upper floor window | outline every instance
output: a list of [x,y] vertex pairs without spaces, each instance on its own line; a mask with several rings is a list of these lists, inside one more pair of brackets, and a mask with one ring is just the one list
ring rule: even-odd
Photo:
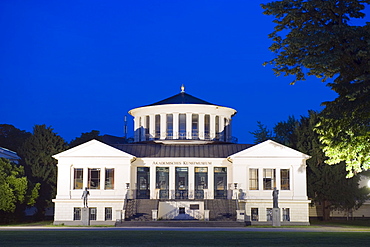
[[106,190],[110,189],[114,189],[114,169],[112,168],[110,169],[105,169],[105,188]]
[[167,127],[166,133],[167,131],[167,139],[173,139],[173,114],[168,114],[166,115],[167,119],[167,125],[166,129]]
[[76,189],[83,189],[83,168],[74,168],[74,183],[73,188]]
[[258,176],[258,169],[254,169],[253,168],[249,169],[249,190],[258,190],[259,188],[258,183],[259,185]]
[[159,115],[155,115],[155,139],[159,139],[160,137],[160,115],[158,114]]
[[208,115],[205,115],[204,122],[204,130],[205,136],[203,137],[207,140],[211,139],[210,138],[210,115],[206,114]]
[[276,174],[275,169],[263,169],[263,189],[266,190],[273,190],[276,186],[276,178],[275,180]]
[[88,188],[91,189],[100,189],[100,168],[89,168],[88,171]]
[[220,127],[219,127],[220,125],[219,120],[219,116],[216,116],[215,119],[215,132],[216,136],[215,139],[218,140],[219,140],[220,136]]
[[145,121],[146,119],[145,124],[145,140],[149,140],[150,138],[150,132],[149,134],[150,126],[150,117],[148,116],[146,116]]
[[198,136],[199,130],[199,115],[197,114],[192,114],[192,139],[198,139],[199,135]]
[[186,114],[179,114],[179,139],[186,139]]
[[281,190],[290,190],[290,178],[289,169],[281,169],[280,172],[281,181],[281,185],[280,185]]

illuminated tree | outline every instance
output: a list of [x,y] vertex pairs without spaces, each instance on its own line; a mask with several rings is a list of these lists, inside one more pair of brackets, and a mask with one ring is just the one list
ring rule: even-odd
[[344,160],[349,178],[356,173],[370,168],[370,54],[370,23],[363,26],[350,25],[351,20],[364,17],[363,9],[365,4],[369,4],[370,0],[282,0],[268,3],[262,5],[265,14],[274,16],[275,30],[268,36],[274,41],[270,48],[277,56],[268,63],[274,66],[273,70],[277,75],[294,76],[293,85],[296,81],[305,80],[306,76],[312,75],[322,79],[322,81],[330,81],[327,85],[339,95],[335,101],[325,103],[326,107],[321,116],[321,120],[317,130],[321,141],[325,146],[324,150],[328,164],[337,164]]

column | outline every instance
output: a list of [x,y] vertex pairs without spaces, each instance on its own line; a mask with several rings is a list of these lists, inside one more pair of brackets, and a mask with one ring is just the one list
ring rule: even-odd
[[214,199],[214,185],[215,187],[214,182],[214,167],[212,166],[211,165],[208,169],[208,189],[207,198],[204,199]]
[[173,139],[177,140],[178,138],[179,140],[179,113],[173,113]]
[[150,199],[157,199],[156,190],[156,168],[153,164],[153,166],[150,166]]
[[166,120],[167,122],[166,114],[162,113],[160,115],[161,120],[160,118],[160,139],[162,140],[166,139],[167,134],[166,131]]
[[220,132],[220,140],[223,141],[224,141],[225,129],[224,121],[224,117],[223,116],[219,116],[219,120]]
[[175,199],[175,167],[173,166],[169,166],[169,199]]
[[214,140],[216,135],[215,134],[215,116],[216,115],[212,114],[210,116],[210,139],[213,140]]
[[138,131],[139,127],[139,118],[141,117],[135,117],[134,120],[134,138],[135,142],[139,141]]
[[149,115],[150,119],[150,123],[149,130],[150,140],[153,140],[155,136],[155,116],[156,115],[153,114]]
[[192,166],[191,166],[189,167],[188,168],[188,185],[189,195],[189,199],[194,199],[195,187],[195,173],[194,169],[196,169]]
[[199,116],[199,138],[200,140],[204,140],[205,138],[204,132],[205,130],[204,126],[205,124],[205,120],[204,122],[205,115],[204,113],[200,113]]
[[192,139],[192,126],[191,128],[192,122],[192,113],[186,113],[186,139]]

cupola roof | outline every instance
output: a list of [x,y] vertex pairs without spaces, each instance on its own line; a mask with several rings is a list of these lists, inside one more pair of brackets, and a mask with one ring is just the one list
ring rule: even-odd
[[213,104],[208,102],[193,96],[184,92],[182,92],[173,96],[160,101],[149,105],[150,106],[160,105],[171,104],[196,104],[215,105]]

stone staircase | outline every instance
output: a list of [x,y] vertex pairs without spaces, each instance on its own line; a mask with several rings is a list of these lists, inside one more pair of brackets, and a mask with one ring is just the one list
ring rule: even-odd
[[126,205],[126,209],[125,220],[121,222],[117,222],[115,226],[126,227],[190,227],[242,227],[246,225],[246,222],[237,222],[236,219],[237,201],[235,200],[220,199],[204,200],[204,207],[209,210],[209,221],[201,221],[193,220],[189,221],[185,220],[168,220],[152,221],[152,209],[158,209],[159,200],[147,199],[128,199]]
[[206,209],[208,209],[210,213],[209,218],[210,216],[210,221],[236,221],[237,200],[218,199],[214,199],[212,200],[205,200],[205,205]]
[[191,221],[169,220],[161,220],[159,221],[127,221],[117,222],[115,226],[118,227],[244,227],[248,224],[246,222],[228,221],[197,221],[193,220]]
[[158,200],[146,199],[129,199],[128,201],[127,199],[125,219],[127,221],[151,221],[152,219],[152,210],[157,209],[158,205]]

